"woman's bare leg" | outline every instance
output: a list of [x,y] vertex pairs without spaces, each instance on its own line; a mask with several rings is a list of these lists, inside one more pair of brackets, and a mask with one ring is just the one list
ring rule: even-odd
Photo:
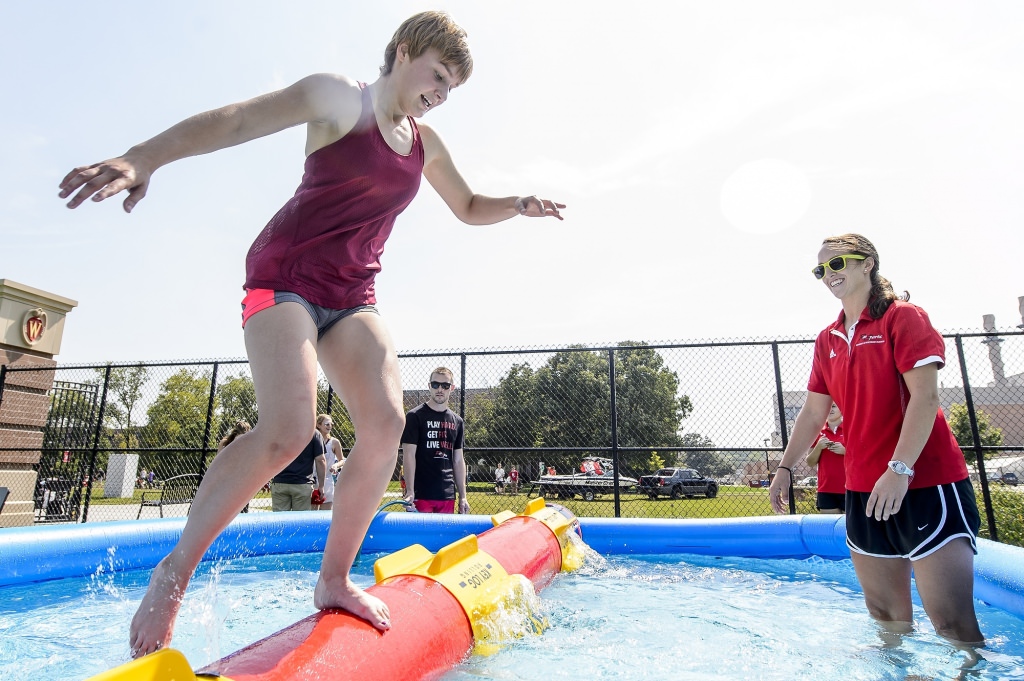
[[376,512],[394,470],[405,420],[397,356],[381,317],[371,312],[362,312],[343,319],[326,333],[319,343],[320,362],[330,382],[346,406],[354,426],[355,441],[336,486],[332,521],[326,543],[320,577],[313,597],[316,608],[342,608],[365,619],[378,629],[390,628],[390,614],[385,603],[361,590],[351,581],[349,574],[365,534]]
[[130,643],[135,658],[169,645],[182,596],[199,561],[215,539],[263,485],[296,457],[309,442],[314,427],[317,373],[316,362],[316,329],[308,313],[297,303],[283,303],[256,314],[245,325],[245,340],[257,399],[259,422],[252,431],[237,438],[215,457],[198,490],[182,535],[174,549],[154,570],[149,587],[131,623]]
[[913,563],[915,582],[924,608],[936,632],[956,645],[967,646],[984,646],[984,637],[980,630],[975,611],[973,593],[974,574],[973,567],[973,553],[967,538],[957,538],[930,555]]
[[911,565],[909,559],[899,558],[883,558],[868,556],[851,551],[851,558],[864,594],[864,599],[870,615],[888,631],[894,633],[909,633],[913,627],[913,613],[911,595]]

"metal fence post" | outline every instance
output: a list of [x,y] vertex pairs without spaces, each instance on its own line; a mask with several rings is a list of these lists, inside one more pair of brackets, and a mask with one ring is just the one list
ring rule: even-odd
[[[779,355],[779,345],[777,341],[771,343],[777,399],[779,409],[780,433],[782,449],[783,453],[788,445],[788,434],[786,424],[785,402],[782,387],[781,373]],[[790,478],[789,500],[790,514],[796,514],[794,488],[793,490],[794,481],[791,473]],[[768,465],[766,461],[766,470]]]
[[[739,446],[738,438],[749,438],[748,432],[730,424],[722,436],[728,441],[713,445],[698,443],[694,446],[668,446],[659,441],[649,446],[626,446],[618,441],[618,410],[617,361],[623,351],[640,352],[633,346],[614,346],[473,351],[449,350],[442,353],[401,355],[402,362],[429,357],[459,359],[460,372],[458,413],[465,419],[468,411],[469,355],[475,358],[525,354],[545,355],[564,351],[594,353],[598,359],[604,354],[608,363],[607,371],[609,408],[608,431],[603,431],[597,422],[593,435],[585,434],[578,443],[575,439],[556,447],[544,447],[542,441],[518,443],[527,446],[512,446],[518,442],[514,419],[531,418],[532,413],[506,413],[499,416],[513,425],[502,425],[509,431],[495,430],[488,447],[472,447],[473,451],[488,459],[498,455],[504,458],[519,456],[537,459],[555,457],[560,463],[576,456],[607,455],[614,470],[611,476],[605,476],[614,486],[611,496],[604,490],[605,500],[603,510],[591,505],[597,515],[607,515],[607,501],[613,501],[613,517],[624,517],[623,506],[645,502],[639,498],[643,493],[628,492],[620,486],[623,477],[637,460],[633,453],[660,450],[676,452],[712,452],[710,467],[731,462],[733,458],[756,463],[757,456],[766,455],[766,468],[770,469],[772,453],[784,452],[789,443],[788,425],[794,404],[802,397],[797,391],[785,392],[781,370],[781,345],[800,344],[799,355],[787,355],[787,361],[798,359],[802,366],[809,358],[804,349],[810,347],[811,339],[788,340],[783,339],[752,342],[709,342],[647,346],[656,351],[667,349],[686,351],[692,349],[742,347],[747,349],[771,347],[777,410],[775,427],[780,433],[780,443],[776,444],[774,430],[764,444],[764,455],[760,447]],[[200,443],[190,439],[195,436],[195,411],[181,424],[191,436],[177,439],[172,443],[156,442],[154,447],[140,439],[147,427],[128,426],[123,432],[125,440],[121,442],[116,431],[105,427],[106,405],[109,400],[114,367],[120,370],[127,365],[107,364],[84,367],[57,367],[61,370],[92,371],[86,383],[56,382],[49,406],[46,437],[43,447],[47,456],[44,463],[50,467],[51,459],[57,458],[57,467],[70,468],[59,461],[61,449],[75,451],[80,480],[86,479],[82,474],[87,471],[88,484],[76,491],[75,501],[67,508],[75,508],[79,515],[61,520],[55,510],[50,522],[92,521],[91,496],[96,480],[102,477],[102,471],[97,471],[100,452],[135,453],[146,456],[170,457],[169,461],[176,468],[186,467],[188,457],[198,454],[201,460],[197,471],[205,475],[207,455],[216,451],[221,413],[218,406],[219,367],[242,364],[243,360],[152,363],[149,367],[175,367],[200,365],[211,370],[207,410]],[[991,334],[966,333],[958,335],[951,333],[944,337],[956,343],[964,384],[964,393],[967,411],[973,442],[963,439],[965,453],[971,451],[976,452],[977,466],[971,473],[981,476],[980,495],[985,506],[987,536],[994,539],[1010,537],[1013,528],[995,514],[994,503],[1003,501],[999,492],[993,488],[987,476],[988,455],[1004,451],[1019,451],[1023,448],[1014,440],[1010,446],[994,446],[985,444],[979,431],[981,419],[968,375],[962,339]],[[477,375],[474,381],[474,400],[497,402],[499,396],[493,386],[500,385],[503,378],[492,382],[484,365],[473,364]],[[10,404],[12,396],[18,395],[19,386],[7,387],[5,381],[26,371],[53,371],[48,367],[19,367],[0,364],[0,398],[5,406]],[[559,403],[562,397],[550,397],[551,417],[570,423],[575,416],[569,408],[576,403],[573,395],[565,395],[563,404]],[[763,399],[764,384],[762,379],[756,394],[744,393],[742,400],[760,399],[756,403],[758,429],[763,428],[764,418],[771,424],[771,416],[765,409]],[[647,415],[644,404],[626,404],[627,412],[623,413],[624,425],[627,429],[627,445],[631,445],[632,407],[638,407],[641,419]],[[328,383],[328,412],[344,408],[336,404],[338,395]],[[673,506],[658,513],[668,518],[688,514],[694,509],[680,510]],[[808,505],[791,494],[789,513],[801,512]],[[598,389],[598,395],[586,395],[599,414],[600,406],[599,386],[592,386]],[[479,410],[475,407],[470,420],[489,416],[486,409]],[[665,371],[670,370],[678,359],[665,356]],[[700,395],[701,381],[712,380],[698,374],[694,388]],[[530,481],[538,480],[546,472],[539,466],[536,475],[530,471]],[[190,383],[190,401],[201,396],[191,397],[193,390],[201,390],[201,383]],[[760,376],[765,368],[762,355],[755,363]],[[750,496],[725,487],[727,494],[735,494],[738,499]],[[708,428],[727,427],[719,424],[717,415],[709,423]],[[4,451],[28,451],[36,448],[4,447]],[[114,408],[119,404],[118,389],[114,388]],[[632,386],[630,373],[625,379],[624,388]],[[38,483],[34,495],[38,501],[42,487]],[[1004,333],[1024,339],[1024,332]],[[169,407],[168,415],[177,418],[178,412]],[[748,470],[735,469],[745,477],[752,473]],[[745,384],[735,389],[751,391],[751,387]],[[580,512],[588,514],[588,505],[582,505]],[[107,506],[96,509],[106,516]],[[160,386],[161,395],[168,388]],[[536,460],[527,465],[537,467]],[[1022,404],[1018,397],[1013,404]],[[160,415],[149,414],[154,419]],[[596,415],[592,409],[589,416]],[[96,381],[103,381],[102,387]]]
[[[103,425],[108,387],[112,369],[112,365],[109,364],[105,367],[103,389],[100,398],[100,402],[93,439],[93,444],[90,456],[90,472],[94,468],[96,460],[98,456],[100,439]],[[91,488],[88,496],[87,495],[81,521],[83,523],[87,522],[87,518],[91,493]]]
[[985,510],[989,528],[990,538],[994,541],[998,541],[998,537],[993,508],[986,472],[984,466],[984,458],[970,384],[966,364],[961,335],[957,334],[954,339],[960,364],[965,396],[972,436]]
[[620,466],[617,436],[617,415],[616,392],[615,353],[614,348],[608,348],[610,395],[611,450],[613,465],[613,486],[614,508],[614,517],[619,518],[621,514],[620,506],[619,471]]
[[459,413],[460,417],[465,418],[466,381],[466,353],[460,353],[460,396]]
[[[89,458],[88,467],[88,483],[86,487],[85,497],[82,512],[82,516],[81,523],[87,522],[88,514],[91,504],[91,497],[94,484],[96,477],[96,464],[98,456],[98,451],[94,449]],[[93,400],[92,408],[95,412],[97,395],[94,390],[92,394]],[[126,438],[126,444],[130,445],[130,440]],[[104,401],[105,399],[106,384],[104,390]],[[110,372],[110,366],[108,365],[107,371]]]
[[208,408],[202,443],[202,449],[200,453],[200,460],[199,473],[201,477],[205,475],[206,465],[206,456],[209,443],[209,437],[211,432],[217,382],[219,363],[215,361],[213,365],[211,379],[211,384],[208,403]]

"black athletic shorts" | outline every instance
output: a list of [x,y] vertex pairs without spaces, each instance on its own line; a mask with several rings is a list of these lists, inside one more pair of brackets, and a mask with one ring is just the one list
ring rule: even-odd
[[971,480],[965,479],[957,482],[931,487],[909,490],[898,513],[883,521],[864,515],[869,493],[847,491],[846,502],[847,544],[851,551],[874,557],[919,559],[927,556],[959,537],[967,538],[973,551],[977,555],[976,538],[981,523]]
[[816,503],[816,508],[821,511],[832,510],[838,510],[845,513],[846,503],[846,495],[838,493],[817,492]]

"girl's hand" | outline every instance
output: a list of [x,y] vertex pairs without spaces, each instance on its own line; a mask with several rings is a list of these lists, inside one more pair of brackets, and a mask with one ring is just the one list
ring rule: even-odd
[[551,216],[561,220],[565,219],[560,216],[559,210],[565,208],[566,204],[562,204],[546,199],[540,199],[536,196],[518,197],[515,202],[515,207],[519,214],[530,217],[544,217]]
[[769,494],[771,506],[775,513],[780,514],[788,513],[789,509],[789,489],[791,481],[791,473],[784,468],[778,468],[769,489]]
[[125,156],[90,165],[76,168],[67,174],[59,185],[59,198],[66,198],[78,189],[79,191],[67,204],[67,208],[76,208],[91,197],[91,201],[98,202],[127,189],[128,195],[123,204],[124,210],[129,213],[139,201],[145,197],[152,172],[144,167],[142,163],[134,159],[130,159]]
[[865,509],[866,517],[873,517],[877,520],[884,521],[899,512],[908,489],[910,480],[908,476],[897,474],[887,469],[876,483],[868,499]]

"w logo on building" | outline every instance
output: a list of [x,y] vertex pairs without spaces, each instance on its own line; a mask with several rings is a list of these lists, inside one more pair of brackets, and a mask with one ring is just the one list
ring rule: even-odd
[[22,328],[23,336],[26,342],[30,345],[37,343],[45,333],[47,318],[46,312],[41,308],[37,308],[26,312]]

